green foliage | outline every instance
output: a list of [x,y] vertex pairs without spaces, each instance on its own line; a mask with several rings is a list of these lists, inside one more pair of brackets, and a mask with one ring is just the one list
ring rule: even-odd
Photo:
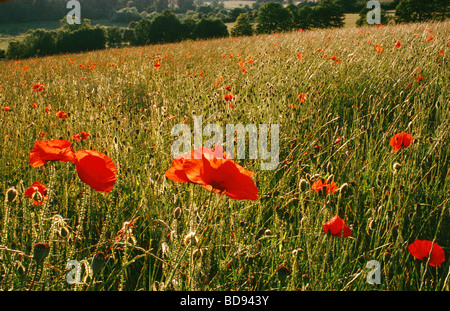
[[193,32],[193,37],[196,39],[203,39],[218,38],[230,36],[226,25],[219,19],[201,19],[196,25]]
[[138,21],[142,19],[141,14],[140,16],[139,12],[136,7],[126,7],[116,11],[113,15],[111,19],[114,22],[118,22],[129,23],[133,21]]
[[151,21],[148,19],[142,19],[142,20],[138,22],[134,28],[135,36],[135,40],[136,38],[135,44],[140,45],[145,45],[150,43],[151,41],[151,32],[150,34],[151,28]]
[[270,33],[287,31],[291,30],[293,25],[292,20],[293,17],[291,12],[289,9],[285,8],[278,2],[268,2],[261,7],[258,13],[257,20],[257,25],[256,29],[257,33]]
[[313,8],[313,26],[320,28],[326,28],[343,27],[345,23],[344,22],[345,17],[343,8],[332,0],[323,0],[318,7]]
[[401,23],[420,22],[434,20],[438,20],[442,21],[449,17],[449,4],[448,0],[431,0],[427,1],[413,0],[401,0],[397,6],[395,14],[397,22]]
[[[106,34],[107,46],[110,47],[117,47],[121,46],[121,45],[124,40],[124,30],[116,26],[111,26],[113,27],[107,27],[106,30]],[[128,39],[124,41],[130,41],[129,37]]]
[[233,37],[240,36],[249,36],[253,35],[254,32],[250,17],[248,13],[241,13],[238,17],[236,21],[236,23],[231,30],[231,34]]
[[73,31],[59,31],[57,35],[57,44],[56,44],[58,52],[63,53],[71,53],[104,49],[106,46],[106,37],[104,29],[97,26],[90,28],[83,28]]
[[151,23],[149,30],[150,40],[149,38],[149,43],[153,44],[158,43],[167,43],[180,41],[183,37],[182,25],[174,13],[169,10],[165,10],[162,14],[155,16]]

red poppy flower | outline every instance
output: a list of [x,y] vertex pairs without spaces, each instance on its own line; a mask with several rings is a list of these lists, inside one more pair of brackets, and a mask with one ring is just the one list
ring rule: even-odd
[[434,39],[434,37],[432,36],[428,36],[426,40],[427,41],[435,40]]
[[299,102],[302,103],[306,100],[306,96],[307,97],[305,93],[301,93],[298,97]]
[[27,197],[31,198],[35,204],[39,206],[43,204],[46,200],[47,198],[47,188],[39,182],[35,181],[28,189],[26,189],[24,196]]
[[396,48],[399,48],[401,46],[401,42],[399,41],[397,41],[395,45]]
[[255,173],[247,170],[233,161],[229,155],[225,152],[221,146],[217,145],[214,151],[205,147],[192,150],[190,154],[179,156],[172,161],[172,167],[165,172],[165,176],[170,179],[178,182],[199,184],[209,191],[226,194],[229,198],[240,200],[257,200],[258,196],[258,189],[251,177]]
[[333,181],[329,184],[327,184],[326,180],[322,179],[320,179],[312,184],[311,188],[315,191],[319,193],[324,187],[326,191],[326,194],[334,194],[339,188],[335,182]]
[[224,98],[225,101],[232,101],[234,97],[235,96],[231,93],[227,93],[229,94],[225,94],[223,98]]
[[155,65],[154,65],[156,69],[158,69],[162,66],[161,65],[159,60],[156,60],[155,63]]
[[9,106],[5,106],[4,109],[5,112],[11,111],[11,108]]
[[352,231],[344,221],[343,219],[336,215],[323,225],[323,231],[328,234],[330,234],[334,236],[340,236],[347,237],[352,235]]
[[73,162],[76,166],[77,173],[80,179],[95,190],[101,192],[110,192],[112,189],[117,179],[116,176],[117,170],[112,160],[106,154],[91,150],[82,150],[74,153],[74,160]]
[[416,240],[408,246],[408,250],[411,255],[420,260],[424,258],[429,258],[428,265],[435,267],[440,267],[441,263],[443,263],[445,259],[445,254],[442,248],[438,244],[428,240]]
[[40,84],[35,84],[33,87],[33,91],[42,92],[45,88],[45,86]]
[[67,113],[66,115],[65,112],[61,110],[62,111],[59,111],[55,114],[58,118],[63,119],[67,119],[68,117]]
[[72,145],[70,141],[62,140],[52,140],[48,141],[36,141],[34,147],[30,152],[30,165],[34,167],[39,167],[45,164],[49,161],[56,161],[69,162],[73,161],[74,151]]
[[74,135],[73,134],[73,139],[78,140],[76,141],[86,140],[89,136],[89,134],[83,131],[79,133],[78,133]]
[[390,140],[390,144],[393,148],[392,152],[396,152],[399,150],[404,147],[408,147],[411,143],[413,138],[412,137],[410,134],[402,132],[402,133],[395,134]]

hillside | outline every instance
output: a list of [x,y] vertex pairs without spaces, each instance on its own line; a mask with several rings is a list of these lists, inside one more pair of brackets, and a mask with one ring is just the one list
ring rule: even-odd
[[[4,204],[0,214],[0,289],[9,290],[273,290],[386,290],[390,291],[413,290],[448,291],[450,286],[449,140],[448,58],[450,22],[390,26],[332,29],[124,48],[0,63],[0,126],[3,135],[0,151],[0,191]],[[194,180],[223,189],[222,195],[205,189],[201,184],[176,182],[164,174],[174,165],[171,150],[178,137],[173,127],[187,125],[192,131],[190,147],[194,148],[194,121],[202,116],[203,128],[214,123],[222,130],[224,144],[226,125],[256,125],[261,140],[263,125],[279,127],[278,140],[269,140],[269,149],[279,145],[277,168],[263,171],[261,163],[271,161],[258,150],[257,159],[233,159],[253,176],[236,166]],[[30,155],[37,141],[68,140],[75,152],[87,150],[103,153],[102,162],[94,157],[85,170],[80,160],[48,161],[39,166],[31,166]],[[445,252],[445,260],[437,262],[417,259],[409,247],[417,240],[434,241]],[[81,263],[79,284],[68,284],[66,264],[73,259]],[[369,260],[380,262],[381,283],[372,285],[367,281]],[[43,265],[32,258],[35,243],[46,243],[49,249]],[[345,236],[330,231],[332,216],[339,216],[348,226]],[[112,171],[101,168],[104,163],[115,167],[113,188],[100,192],[103,181],[98,176],[110,177]],[[412,141],[392,144],[392,136],[403,132],[411,135]],[[177,174],[181,179],[207,172],[207,168]],[[94,275],[87,273],[94,256],[101,269]],[[257,188],[257,199],[237,199],[253,192],[249,177]],[[48,188],[44,193],[31,186],[36,181]],[[105,260],[97,259],[100,252],[106,256]],[[212,137],[204,134],[203,143]],[[24,194],[31,187],[30,198]]]

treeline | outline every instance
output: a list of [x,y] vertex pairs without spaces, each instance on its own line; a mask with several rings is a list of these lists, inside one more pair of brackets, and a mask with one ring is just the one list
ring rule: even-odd
[[[49,55],[61,53],[73,53],[129,45],[134,46],[152,44],[177,42],[190,39],[194,40],[226,37],[230,35],[234,36],[248,36],[258,33],[270,33],[288,31],[295,29],[303,29],[343,27],[346,11],[341,3],[358,5],[358,0],[326,0],[308,5],[303,2],[297,5],[291,3],[285,6],[278,2],[265,2],[259,0],[254,4],[258,7],[257,11],[248,7],[230,10],[227,15],[237,22],[229,32],[223,19],[210,14],[203,13],[199,15],[187,14],[175,14],[173,10],[166,9],[149,17],[130,22],[127,27],[118,27],[92,26],[89,19],[83,17],[81,25],[67,23],[65,15],[61,20],[61,28],[52,31],[40,29],[27,31],[22,41],[11,41],[6,52],[0,50],[0,58],[5,56],[10,59],[15,59]],[[448,18],[447,0],[428,0],[425,5],[421,0],[399,0],[396,9],[395,22],[418,22],[432,20],[442,20]],[[366,24],[368,9],[364,6],[360,13],[360,18],[356,24],[361,25]],[[381,10],[381,23],[385,24],[390,21],[385,11],[389,8],[384,6]]]

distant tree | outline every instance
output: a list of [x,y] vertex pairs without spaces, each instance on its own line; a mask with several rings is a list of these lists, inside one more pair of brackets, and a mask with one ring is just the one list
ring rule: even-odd
[[196,25],[193,32],[193,37],[197,39],[201,39],[218,38],[230,36],[227,27],[222,20],[218,19],[201,19]]
[[314,22],[313,18],[314,15],[313,8],[309,6],[303,6],[297,10],[297,13],[294,20],[294,24],[296,28],[300,28],[305,30],[314,27]]
[[23,44],[19,41],[15,40],[9,42],[8,47],[6,53],[6,57],[9,59],[18,59],[23,58],[25,48]]
[[134,45],[136,42],[136,38],[135,34],[134,29],[129,28],[125,28],[123,32],[122,41],[123,42],[128,43]]
[[178,5],[179,11],[183,13],[187,12],[189,10],[195,10],[194,0],[179,0],[177,1]]
[[169,10],[164,10],[162,13],[157,15],[152,21],[149,30],[149,43],[163,43],[176,42],[182,40],[182,27],[181,23],[178,19],[174,13]]
[[107,43],[108,47],[118,47],[122,44],[123,38],[123,30],[120,28],[116,26],[111,26],[113,27],[108,27],[106,31]]
[[34,30],[30,30],[26,33],[22,43],[25,47],[26,51],[24,57],[41,56],[51,55],[57,53],[56,44],[56,32],[42,29],[36,29]]
[[115,11],[111,19],[114,22],[119,22],[128,23],[132,21],[138,21],[142,19],[141,15],[139,13],[138,9],[135,7],[126,7],[119,10]]
[[420,22],[427,21],[433,19],[433,13],[436,8],[436,2],[438,1],[432,0],[425,1],[419,0],[401,0],[396,8],[395,17],[396,15],[396,21],[401,23],[406,22]]
[[332,0],[323,0],[318,7],[313,8],[313,14],[314,26],[320,28],[344,27],[345,21],[345,16],[343,8]]
[[87,28],[83,28],[72,31],[66,31],[62,30],[58,31],[57,35],[56,42],[57,51],[63,53],[74,53],[86,51],[98,50],[106,48],[106,40],[107,40],[105,32],[103,28],[97,26],[95,27]]
[[232,9],[228,12],[228,16],[230,17],[230,21],[236,21],[238,17],[241,13],[245,13],[248,11],[245,8],[237,7]]
[[150,37],[151,21],[148,19],[143,19],[137,23],[134,29],[135,35],[135,40],[134,44],[137,45],[144,45],[149,44],[151,39]]
[[292,29],[293,25],[293,16],[290,10],[284,7],[280,3],[276,2],[268,2],[261,7],[258,13],[257,20],[257,24],[256,31],[259,33],[269,33],[287,31]]
[[357,13],[361,11],[362,7],[362,6],[359,0],[336,0],[335,3],[343,8],[344,13]]
[[193,36],[196,25],[196,20],[192,18],[185,18],[180,21],[181,23],[181,35],[183,39],[191,39],[195,38]]
[[450,17],[449,7],[450,5],[449,0],[434,0],[434,9],[435,15],[434,19],[437,20],[442,21]]
[[231,30],[231,34],[233,37],[240,36],[249,36],[253,35],[254,32],[250,17],[248,13],[241,13],[237,18],[236,23]]
[[160,13],[169,8],[169,1],[167,0],[155,0],[154,4],[156,13],[157,12]]

